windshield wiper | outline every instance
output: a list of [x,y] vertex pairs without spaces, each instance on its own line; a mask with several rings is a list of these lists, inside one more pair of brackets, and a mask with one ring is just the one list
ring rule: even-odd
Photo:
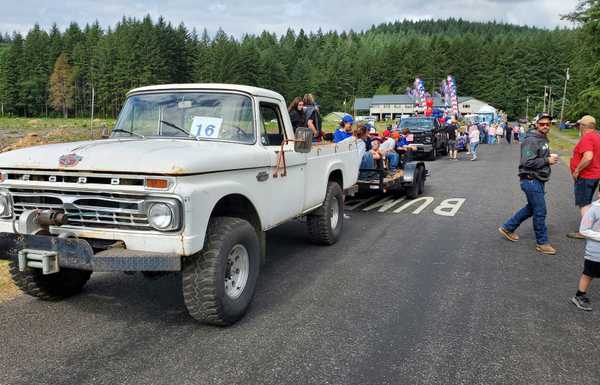
[[117,128],[112,130],[112,133],[119,132],[130,134],[131,136],[135,136],[139,137],[143,139],[145,139],[145,136],[142,135],[131,131],[129,131],[122,129]]
[[188,135],[189,137],[190,135],[190,133],[184,129],[179,127],[176,125],[170,122],[162,120],[160,120],[160,122],[170,127],[175,128],[175,129]]

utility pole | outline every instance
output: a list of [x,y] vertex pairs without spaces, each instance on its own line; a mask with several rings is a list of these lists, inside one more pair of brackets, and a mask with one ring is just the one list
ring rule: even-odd
[[560,126],[562,130],[564,114],[565,102],[566,98],[567,84],[570,79],[569,68],[567,68],[566,72],[564,88],[563,93],[562,104],[561,108],[560,121]]
[[548,95],[547,90],[548,86],[544,86],[544,92],[543,109],[544,114],[546,111],[546,99]]
[[93,138],[93,126],[94,112],[95,90],[93,86],[92,85],[91,102],[91,109],[90,128],[90,133],[92,140]]
[[549,112],[551,116],[552,114],[553,109],[552,98],[552,88],[553,87],[549,86],[548,107],[548,114]]

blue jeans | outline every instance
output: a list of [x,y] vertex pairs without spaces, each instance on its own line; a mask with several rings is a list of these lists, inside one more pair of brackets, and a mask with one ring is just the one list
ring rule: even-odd
[[398,153],[391,151],[386,154],[386,158],[388,162],[389,168],[390,170],[395,171],[397,168],[399,163],[400,157]]
[[477,152],[479,144],[478,142],[473,142],[471,143],[470,144],[470,150],[472,154],[473,158],[477,158]]
[[527,205],[516,212],[503,226],[504,229],[511,233],[515,231],[523,221],[533,216],[533,225],[537,243],[539,245],[548,244],[548,239],[547,228],[545,222],[546,214],[545,189],[544,191],[545,184],[536,179],[525,179],[521,181],[521,190],[525,193],[527,200]]
[[[375,163],[373,157],[373,156],[370,152],[366,152],[363,156],[361,161],[360,168],[361,169],[374,169],[375,167]],[[377,177],[377,173],[373,171],[360,171],[359,174],[359,179],[364,180],[372,179],[373,178]]]

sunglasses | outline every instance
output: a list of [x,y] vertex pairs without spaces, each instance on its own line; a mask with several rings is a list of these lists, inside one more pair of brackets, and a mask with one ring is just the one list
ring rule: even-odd
[[550,123],[538,123],[538,126],[545,127],[549,127],[550,125]]

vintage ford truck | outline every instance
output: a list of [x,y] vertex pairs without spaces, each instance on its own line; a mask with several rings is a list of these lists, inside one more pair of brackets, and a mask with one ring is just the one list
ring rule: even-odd
[[309,239],[329,246],[337,241],[342,232],[344,191],[356,183],[359,166],[359,155],[354,141],[337,144],[312,144],[312,132],[305,128],[292,129],[284,98],[276,92],[247,86],[219,84],[179,84],[142,87],[129,92],[111,137],[103,140],[46,145],[0,153],[0,258],[10,260],[10,272],[15,283],[23,292],[44,300],[62,299],[79,292],[94,272],[120,271],[143,272],[149,276],[165,272],[180,272],[185,304],[191,316],[202,322],[217,325],[231,325],[244,315],[253,297],[261,264],[265,256],[265,231],[294,218],[305,216]]

